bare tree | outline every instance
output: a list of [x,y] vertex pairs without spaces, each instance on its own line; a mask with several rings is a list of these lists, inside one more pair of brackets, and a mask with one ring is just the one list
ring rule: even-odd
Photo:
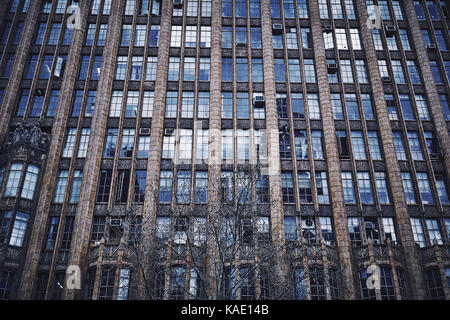
[[[220,202],[201,206],[192,204],[190,190],[190,179],[176,181],[177,189],[172,205],[160,209],[156,225],[154,220],[143,221],[137,206],[126,209],[112,211],[114,216],[120,216],[123,222],[120,228],[110,227],[108,241],[121,241],[131,252],[127,262],[134,275],[129,285],[130,298],[151,299],[198,299],[217,300],[239,299],[243,300],[297,298],[306,297],[306,281],[312,284],[315,279],[324,279],[322,268],[310,267],[320,264],[322,257],[320,245],[310,246],[306,242],[290,241],[279,243],[272,240],[270,221],[268,179],[256,164],[245,171],[239,171],[231,180],[227,175],[222,176],[220,188],[222,198]],[[205,203],[206,190],[196,188],[193,197],[201,202]],[[155,234],[150,241],[142,241],[143,234]],[[275,269],[283,265],[282,275]]]

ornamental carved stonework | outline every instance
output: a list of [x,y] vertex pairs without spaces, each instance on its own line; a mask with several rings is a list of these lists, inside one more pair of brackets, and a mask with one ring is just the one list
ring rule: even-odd
[[14,130],[10,131],[7,139],[4,145],[4,149],[7,150],[20,146],[29,147],[43,151],[45,151],[48,147],[50,139],[48,134],[42,131],[38,125],[33,125],[28,122],[21,122]]

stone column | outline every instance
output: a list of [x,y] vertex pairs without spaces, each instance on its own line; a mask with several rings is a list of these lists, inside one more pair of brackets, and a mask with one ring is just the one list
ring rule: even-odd
[[3,101],[0,107],[0,147],[3,145],[9,126],[11,115],[14,114],[14,110],[16,103],[21,80],[25,69],[30,47],[38,19],[37,20],[40,9],[41,1],[32,1],[29,8],[23,29],[19,44],[15,53],[15,59],[7,85],[4,91]]
[[[114,0],[110,16],[108,22],[108,36],[104,49],[102,69],[97,89],[97,98],[95,104],[87,155],[84,164],[83,178],[81,191],[77,208],[68,265],[76,265],[80,267],[83,275],[89,244],[89,239],[94,208],[102,155],[111,95],[117,54],[122,28],[121,24],[125,0]],[[64,287],[63,298],[68,300],[80,298],[81,291],[77,289],[71,290]]]
[[[218,221],[217,212],[221,204],[221,164],[222,160],[221,139],[221,112],[222,104],[221,97],[222,77],[221,73],[222,69],[222,0],[212,0],[211,25],[211,65],[210,72],[211,76],[210,87],[209,137],[208,148],[208,218],[213,220],[208,223],[213,224]],[[208,261],[208,271],[207,269],[209,296],[214,297],[217,292],[216,280],[219,270],[216,270],[217,264],[212,261]],[[207,257],[216,257],[218,252],[216,245],[217,243],[210,234],[208,240]]]
[[[275,246],[283,248],[285,242],[284,233],[284,218],[281,182],[281,172],[279,148],[279,139],[278,120],[276,98],[276,90],[274,66],[274,56],[272,38],[272,23],[270,5],[270,0],[261,0],[261,18],[263,57],[264,91],[266,106],[266,128],[268,163],[268,168],[270,195],[270,217],[272,241],[274,242]],[[287,268],[284,249],[277,254],[275,269],[275,281],[282,283],[287,280]]]
[[343,297],[346,299],[355,299],[355,287],[353,275],[352,253],[350,240],[347,223],[347,215],[341,178],[341,170],[333,115],[333,111],[326,60],[326,56],[318,4],[317,0],[310,0],[309,4],[311,27],[315,57],[315,63],[319,93],[320,106],[323,128],[330,187],[333,213],[336,231],[336,238],[339,257],[340,261],[344,292]]
[[[85,33],[85,27],[78,30],[74,30],[74,32],[63,77],[57,109],[53,122],[51,137],[51,142],[47,158],[47,163],[45,169],[41,171],[44,176],[39,195],[39,199],[38,203],[27,253],[21,283],[19,290],[19,298],[24,299],[30,299],[34,283],[42,246],[46,231],[48,214],[52,200],[54,190],[57,180],[60,157],[66,132],[67,120],[69,116],[75,83],[77,76],[81,53],[81,49],[83,45]],[[87,18],[89,11],[89,5],[83,1],[81,8],[81,26],[86,26]]]
[[371,31],[365,22],[368,16],[366,4],[361,1],[356,1],[359,16],[361,35],[365,51],[375,105],[378,122],[389,178],[398,225],[401,242],[403,248],[407,273],[410,280],[412,291],[412,297],[416,299],[424,298],[425,294],[423,283],[423,276],[420,269],[420,260],[414,239],[401,177],[400,169],[393,140],[391,125],[388,114],[384,94],[384,90],[378,65],[378,61],[372,39]]
[[412,0],[405,0],[404,5],[405,11],[407,15],[407,19],[409,23],[411,34],[413,38],[414,48],[423,78],[428,104],[432,118],[434,124],[439,138],[441,150],[444,157],[444,159],[447,175],[450,175],[450,137],[449,137],[447,124],[443,114],[439,96],[430,65],[427,51],[423,40],[420,26]]
[[[143,227],[146,232],[143,232],[143,242],[149,244],[153,243],[153,238],[156,228],[156,220],[161,157],[165,110],[165,102],[168,71],[170,42],[171,38],[172,1],[163,1],[161,11],[160,37],[159,42],[155,87],[154,88],[154,102],[151,129],[150,147],[148,159],[145,198],[143,209]],[[150,257],[145,254],[152,250],[146,250],[143,254],[144,266]],[[140,281],[139,286],[141,290],[146,290],[143,281]],[[147,296],[141,296],[140,298],[147,298]],[[148,273],[148,270],[143,271]],[[141,273],[140,277],[144,276]]]

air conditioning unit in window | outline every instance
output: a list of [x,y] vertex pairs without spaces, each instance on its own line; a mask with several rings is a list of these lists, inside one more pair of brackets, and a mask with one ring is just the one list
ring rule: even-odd
[[175,129],[173,128],[165,128],[164,131],[164,135],[166,136],[170,136],[174,134]]
[[431,43],[427,45],[426,44],[426,48],[432,50],[436,49],[437,48],[436,44],[432,43]]
[[253,102],[254,106],[264,106],[265,104],[265,97],[262,95],[256,95],[255,97],[254,95]]
[[110,220],[110,226],[113,227],[122,227],[122,219],[112,218]]
[[382,82],[386,84],[391,83],[391,78],[387,76],[383,77],[382,78]]
[[388,36],[392,36],[396,31],[396,27],[394,26],[386,25],[385,27],[385,31]]
[[273,24],[272,26],[272,30],[273,34],[281,34],[281,33],[283,29],[283,25],[281,24]]
[[173,7],[176,9],[181,9],[183,6],[183,0],[173,0]]
[[434,160],[438,160],[440,157],[438,153],[431,153],[430,156],[431,159]]
[[141,136],[142,135],[150,135],[150,130],[151,132],[150,128],[140,128],[139,132]]
[[322,27],[322,31],[328,33],[332,32],[333,28],[332,25],[325,25]]
[[328,73],[336,73],[338,70],[338,65],[335,63],[329,63],[328,65],[327,63]]

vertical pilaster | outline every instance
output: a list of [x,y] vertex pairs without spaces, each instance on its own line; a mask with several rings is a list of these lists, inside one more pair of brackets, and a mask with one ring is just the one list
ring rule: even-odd
[[[92,119],[91,134],[89,141],[87,155],[85,159],[82,186],[75,219],[68,265],[74,265],[79,266],[82,272],[85,271],[85,262],[89,244],[89,239],[98,181],[98,177],[100,169],[109,108],[116,61],[116,57],[120,41],[122,17],[124,8],[125,0],[114,0],[111,10],[111,14],[108,21],[108,35],[104,49],[103,62],[97,89],[97,97],[94,109],[94,114]],[[77,289],[70,290],[65,287],[63,294],[63,299],[78,299],[81,291]]]
[[404,6],[414,43],[414,48],[420,68],[424,83],[429,108],[431,109],[432,118],[439,138],[441,150],[443,155],[446,169],[448,176],[450,173],[450,138],[448,132],[447,124],[443,114],[439,96],[430,65],[427,50],[424,43],[420,26],[412,0],[404,0]]
[[[61,86],[61,90],[56,113],[53,122],[50,148],[47,157],[46,169],[42,171],[44,176],[39,195],[39,199],[27,254],[25,262],[24,269],[19,290],[19,298],[24,299],[30,299],[38,265],[42,245],[46,230],[48,214],[52,200],[53,193],[57,180],[59,163],[64,141],[67,125],[67,121],[69,116],[75,83],[77,75],[85,32],[85,28],[75,29],[72,40]],[[89,8],[88,3],[83,3],[80,8],[81,16],[81,27],[86,25]]]
[[15,59],[7,85],[4,91],[4,96],[3,101],[0,107],[0,146],[2,146],[7,133],[11,116],[14,112],[14,109],[23,73],[26,66],[27,57],[34,33],[40,8],[41,1],[32,1],[30,5],[23,29],[21,38],[15,54]]
[[[222,0],[212,0],[211,25],[211,67],[210,72],[211,76],[210,89],[209,135],[208,152],[208,209],[210,218],[214,220],[209,223],[217,221],[215,209],[221,202],[221,191],[220,187],[221,183],[221,160],[222,156],[221,143],[221,112],[222,104],[221,97],[222,77],[221,73],[222,69]],[[209,270],[207,270],[209,291],[208,295],[211,296],[217,292],[216,284],[217,270],[215,270],[216,265],[212,260],[208,265]],[[212,245],[208,245],[208,257],[216,256],[217,252],[217,248]],[[214,244],[214,239],[208,239],[210,244]]]
[[[160,172],[161,155],[164,124],[165,104],[166,90],[168,74],[169,53],[171,34],[171,30],[172,10],[173,6],[172,1],[163,1],[161,4],[161,14],[160,35],[158,53],[158,59],[154,92],[154,100],[151,129],[150,146],[147,167],[146,190],[143,212],[143,222],[146,232],[142,234],[144,243],[152,243],[155,230],[158,198],[158,191]],[[146,261],[152,257],[145,255],[149,252],[143,252],[144,266]],[[144,285],[141,280],[139,285]]]
[[[270,205],[270,213],[271,231],[272,239],[276,246],[281,246],[285,243],[284,232],[284,214],[282,202],[281,175],[279,144],[278,115],[277,115],[276,92],[274,64],[274,57],[272,37],[272,24],[270,4],[270,0],[261,0],[261,18],[263,57],[264,91],[266,106],[266,131],[268,159],[268,168],[270,195],[271,202]],[[280,251],[276,259],[275,272],[275,280],[281,284],[287,279],[286,268],[284,256],[284,252]]]
[[336,231],[336,238],[340,262],[344,293],[343,296],[346,299],[355,299],[355,287],[353,277],[352,252],[347,223],[347,215],[341,178],[341,169],[337,143],[334,123],[332,102],[328,78],[325,49],[319,12],[319,8],[317,0],[311,0],[309,3],[311,27],[315,57],[315,63],[319,93],[320,106],[323,128],[328,170],[333,213]]
[[410,280],[412,291],[412,297],[416,299],[424,298],[425,294],[420,266],[420,259],[414,239],[401,178],[400,167],[397,158],[393,138],[391,125],[384,96],[384,90],[378,65],[378,61],[372,39],[371,31],[365,22],[368,16],[367,11],[367,7],[363,1],[356,1],[359,18],[361,34],[366,56],[378,122],[383,148],[393,199],[399,230],[401,242],[404,253],[407,272]]

